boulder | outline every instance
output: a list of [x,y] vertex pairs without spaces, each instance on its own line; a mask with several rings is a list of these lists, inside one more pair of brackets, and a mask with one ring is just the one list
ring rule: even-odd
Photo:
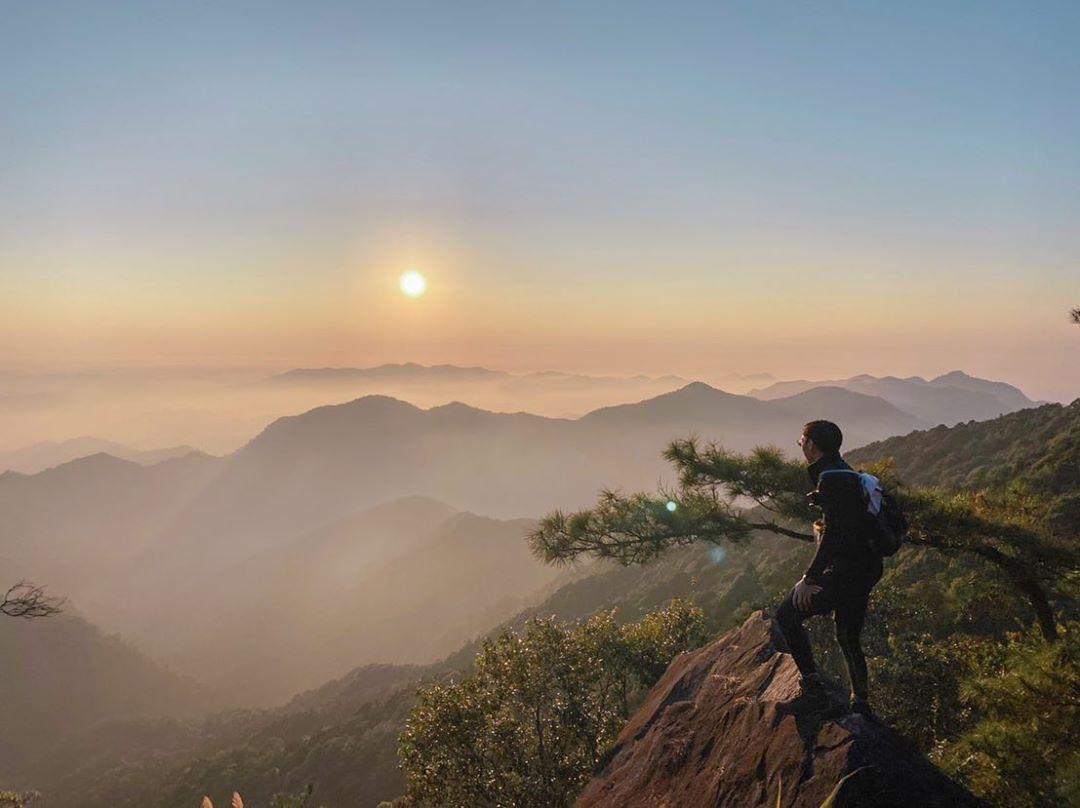
[[800,696],[799,675],[791,656],[781,651],[782,643],[773,621],[758,611],[743,625],[708,646],[675,659],[602,760],[575,804],[576,808],[700,808],[711,806],[795,806],[808,808],[858,806],[888,807],[981,806],[985,804],[930,764],[912,745],[879,721],[846,712],[840,691],[829,708],[815,707]]

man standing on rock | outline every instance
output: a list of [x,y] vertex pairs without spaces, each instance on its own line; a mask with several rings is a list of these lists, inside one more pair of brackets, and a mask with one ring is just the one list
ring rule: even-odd
[[817,420],[806,424],[799,442],[807,462],[809,475],[816,488],[809,496],[814,504],[822,509],[824,515],[814,525],[817,542],[816,554],[804,575],[777,611],[776,619],[791,654],[801,674],[804,697],[823,707],[828,703],[826,689],[816,667],[808,637],[802,623],[809,616],[833,613],[837,639],[845,659],[852,690],[850,710],[871,717],[868,699],[868,673],[860,639],[870,593],[882,574],[882,561],[867,541],[868,515],[860,478],[840,456],[841,429],[831,421]]

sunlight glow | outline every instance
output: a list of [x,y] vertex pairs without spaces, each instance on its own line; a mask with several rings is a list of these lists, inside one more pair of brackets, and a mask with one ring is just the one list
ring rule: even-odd
[[402,292],[409,297],[416,298],[422,296],[426,290],[427,286],[426,280],[422,274],[416,270],[409,270],[402,275],[399,280],[399,285]]

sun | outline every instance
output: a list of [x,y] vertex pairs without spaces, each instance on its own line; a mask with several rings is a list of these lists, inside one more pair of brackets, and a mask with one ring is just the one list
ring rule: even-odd
[[399,286],[401,290],[406,296],[414,298],[420,297],[425,293],[427,286],[427,282],[423,275],[418,271],[414,269],[408,271],[401,275],[399,282]]

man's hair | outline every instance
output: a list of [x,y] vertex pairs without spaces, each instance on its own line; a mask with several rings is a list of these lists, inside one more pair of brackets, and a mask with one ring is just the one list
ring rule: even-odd
[[826,454],[838,452],[842,443],[843,437],[841,430],[835,423],[825,420],[813,420],[804,426],[803,435],[811,440],[820,451]]

